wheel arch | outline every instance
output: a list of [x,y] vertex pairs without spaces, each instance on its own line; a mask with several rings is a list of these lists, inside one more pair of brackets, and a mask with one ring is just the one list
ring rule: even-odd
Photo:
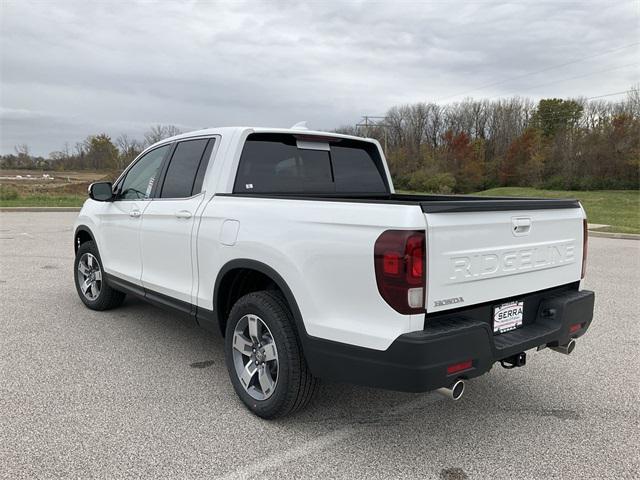
[[[296,329],[301,338],[306,333],[301,313],[294,295],[284,278],[274,269],[268,265],[258,261],[249,259],[235,259],[228,262],[220,269],[214,287],[213,297],[214,309],[222,335],[225,335],[226,322],[229,311],[237,299],[244,294],[269,288],[269,282],[281,292],[293,316]],[[252,276],[247,287],[243,282],[243,276]],[[263,288],[255,288],[257,286]]]
[[96,241],[95,236],[89,227],[85,225],[80,225],[75,229],[73,242],[74,244],[74,253],[76,253],[80,245],[88,241]]

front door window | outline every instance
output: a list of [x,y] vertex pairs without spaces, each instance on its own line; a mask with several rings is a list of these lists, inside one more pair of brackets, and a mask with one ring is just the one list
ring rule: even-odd
[[150,198],[153,186],[159,174],[162,162],[171,145],[165,145],[151,151],[138,160],[127,173],[122,185],[118,199],[125,200],[142,200]]

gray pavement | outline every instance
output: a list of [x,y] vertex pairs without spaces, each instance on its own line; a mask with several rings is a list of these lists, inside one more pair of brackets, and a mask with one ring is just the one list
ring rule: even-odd
[[529,355],[527,367],[508,371],[496,366],[489,374],[469,382],[465,398],[454,404],[434,394],[406,394],[339,384],[324,384],[316,401],[304,413],[270,423],[252,416],[235,397],[225,369],[221,338],[198,328],[191,320],[129,298],[122,308],[108,312],[91,312],[76,297],[72,277],[71,226],[76,213],[11,213],[0,213],[0,473],[2,478],[368,478],[474,479],[551,478],[638,478],[640,474],[640,241],[593,238],[590,243],[587,287],[596,291],[596,316],[590,332],[579,341],[575,353],[568,357],[547,350]]

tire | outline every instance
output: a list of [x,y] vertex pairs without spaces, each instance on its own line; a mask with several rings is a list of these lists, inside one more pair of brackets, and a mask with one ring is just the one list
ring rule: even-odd
[[[104,278],[104,271],[97,247],[93,241],[88,241],[81,244],[77,250],[74,265],[74,276],[76,289],[80,298],[89,309],[100,311],[107,310],[120,306],[123,302],[125,298],[125,294],[110,287]],[[86,291],[82,291],[86,286],[84,279],[88,281],[89,287]],[[85,272],[93,272],[93,277],[88,276]]]
[[[237,394],[248,409],[258,416],[267,419],[283,417],[302,409],[311,401],[318,386],[318,381],[309,371],[301,349],[292,314],[285,301],[274,291],[261,291],[248,294],[240,298],[232,308],[227,322],[225,338],[225,356],[231,382]],[[258,343],[252,338],[249,324],[255,324],[258,331]],[[250,372],[257,360],[259,364],[252,375]],[[276,355],[275,369],[273,360],[267,360]],[[254,350],[257,345],[262,347]]]

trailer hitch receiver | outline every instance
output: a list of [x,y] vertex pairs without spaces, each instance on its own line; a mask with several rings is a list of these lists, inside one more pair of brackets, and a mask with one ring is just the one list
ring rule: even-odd
[[526,366],[526,352],[522,352],[517,354],[510,357],[504,359],[500,361],[501,366],[506,369],[510,369],[518,367]]

